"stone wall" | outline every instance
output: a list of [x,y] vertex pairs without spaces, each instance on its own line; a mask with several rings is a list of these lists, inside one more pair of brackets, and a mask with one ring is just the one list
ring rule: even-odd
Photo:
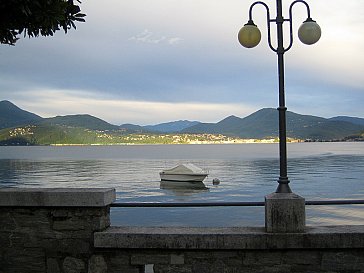
[[[126,272],[124,273],[135,272],[132,267],[148,264],[153,265],[155,273],[213,273],[220,272],[225,273],[298,272],[306,273],[331,272],[364,272],[364,226],[331,226],[329,227],[308,227],[304,233],[267,233],[264,228],[254,227],[218,228],[180,228],[160,227],[156,228],[112,227],[103,232],[97,232],[94,237],[97,254],[103,257],[109,266],[109,273]],[[125,271],[118,271],[121,267]]]
[[[136,273],[143,272],[166,273],[318,273],[327,272],[332,273],[339,272],[345,273],[364,272],[363,254],[363,250],[342,250],[344,251],[332,250],[323,251],[310,249],[304,250],[245,250],[237,251],[225,250],[207,250],[203,251],[185,250],[172,250],[168,251],[160,249],[152,250],[143,249],[121,250],[115,249],[99,253],[108,267],[108,273]],[[155,270],[151,271],[139,271],[145,265],[149,265]]]
[[222,273],[305,272],[310,273],[329,272],[364,273],[364,226],[306,227],[303,233],[267,233],[264,227],[198,228],[176,227],[110,227],[110,205],[115,199],[115,190],[111,189],[0,189],[0,273],[31,273],[35,272],[54,273],[200,273]]
[[110,203],[114,201],[116,191],[112,189],[0,189],[0,273],[20,273],[45,272],[50,273],[95,272],[97,257],[94,256],[93,237],[94,232],[103,230],[110,225]]

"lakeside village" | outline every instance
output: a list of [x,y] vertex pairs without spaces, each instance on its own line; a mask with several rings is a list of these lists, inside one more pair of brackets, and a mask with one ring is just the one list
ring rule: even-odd
[[[137,133],[121,135],[114,132],[107,131],[83,129],[85,135],[81,136],[78,134],[80,140],[78,144],[75,140],[71,141],[71,137],[65,132],[64,136],[56,137],[53,134],[54,142],[46,141],[49,143],[42,143],[34,140],[38,139],[36,130],[36,126],[32,125],[15,128],[9,131],[9,137],[14,139],[20,137],[29,139],[29,142],[34,143],[38,143],[40,145],[83,145],[126,145],[149,144],[218,144],[251,143],[275,143],[279,141],[278,138],[258,139],[245,139],[227,136],[220,134],[206,134],[208,133],[198,134],[174,133],[168,134],[162,133],[158,134],[144,133]],[[290,138],[289,137],[288,142],[302,142],[302,140]]]
[[[245,139],[230,137],[224,135],[218,134],[208,134],[161,134],[157,135],[145,134],[136,134],[125,136],[123,144],[219,144],[258,143],[274,143],[279,141],[278,138],[260,139]],[[289,139],[288,142],[302,142],[301,140],[295,139]]]
[[[153,144],[230,144],[253,143],[279,143],[278,137],[261,139],[246,139],[228,136],[220,134],[211,134],[205,133],[201,134],[173,133],[168,134],[164,133],[144,133],[122,134],[112,131],[90,130],[89,129],[69,127],[61,132],[45,134],[45,132],[40,133],[35,125],[29,125],[24,127],[20,127],[9,130],[7,139],[2,138],[2,145],[53,145],[57,146],[66,145],[130,145]],[[287,142],[293,143],[302,142],[310,142],[313,140],[307,139],[306,140],[291,138],[287,138]],[[19,142],[16,140],[22,140]]]

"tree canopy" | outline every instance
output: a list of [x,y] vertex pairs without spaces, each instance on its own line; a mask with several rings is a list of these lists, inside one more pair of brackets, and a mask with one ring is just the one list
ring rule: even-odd
[[[0,43],[11,45],[15,45],[21,34],[31,37],[46,36],[52,36],[58,30],[63,29],[65,33],[72,28],[76,29],[75,21],[84,22],[86,14],[81,13],[80,7],[75,4],[73,0],[0,0]],[[79,3],[82,3],[78,0],[75,0]]]

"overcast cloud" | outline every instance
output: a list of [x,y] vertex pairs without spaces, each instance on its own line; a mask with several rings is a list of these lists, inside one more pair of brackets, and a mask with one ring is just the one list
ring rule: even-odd
[[[243,117],[263,107],[278,107],[276,54],[268,48],[264,8],[257,6],[254,10],[254,21],[260,27],[263,36],[261,44],[253,49],[242,48],[237,41],[237,32],[247,22],[249,6],[254,1],[238,0],[223,1],[219,0],[141,0],[125,1],[116,0],[90,1],[84,0],[81,5],[82,11],[87,14],[86,23],[77,23],[77,30],[72,30],[67,34],[60,32],[53,37],[21,38],[15,47],[0,44],[0,100],[9,100],[22,108],[46,117],[60,115],[89,113],[114,124],[132,123],[144,125],[182,119],[216,122],[230,115]],[[298,113],[328,117],[343,115],[364,117],[364,76],[364,37],[362,33],[364,26],[364,0],[343,0],[307,0],[311,8],[311,15],[321,26],[322,38],[316,45],[306,46],[300,43],[295,35],[294,46],[285,55],[286,81],[286,100],[288,109]],[[295,32],[306,17],[304,5],[298,3],[293,10]],[[271,7],[271,14],[275,16],[275,0],[265,0]],[[284,13],[287,18],[290,1],[284,1]]]

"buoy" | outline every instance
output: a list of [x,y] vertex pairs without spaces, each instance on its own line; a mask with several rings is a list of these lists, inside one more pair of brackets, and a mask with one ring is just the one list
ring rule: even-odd
[[218,178],[214,178],[212,181],[213,183],[213,185],[217,185],[220,184],[220,180]]

